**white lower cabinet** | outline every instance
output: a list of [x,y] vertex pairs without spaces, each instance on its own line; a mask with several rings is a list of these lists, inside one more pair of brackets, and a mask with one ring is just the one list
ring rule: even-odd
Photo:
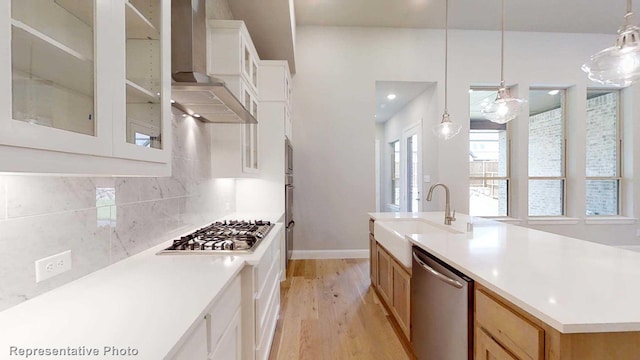
[[231,322],[223,334],[217,346],[209,356],[209,360],[222,360],[233,359],[240,360],[242,355],[242,338],[241,315],[240,308],[235,313]]
[[280,247],[280,238],[284,227],[280,227],[279,231],[257,264],[247,267],[243,271],[243,323],[244,327],[243,332],[244,350],[242,358],[246,360],[263,360],[268,358],[272,343],[280,307]]
[[170,359],[175,360],[195,360],[200,359],[204,360],[207,359],[208,352],[207,343],[207,321],[203,318],[198,324],[196,328],[190,332],[185,341],[174,356]]
[[173,360],[242,360],[242,336],[241,289],[242,285],[240,275],[236,277],[206,312],[193,330],[185,336],[185,340],[173,357],[169,358]]
[[278,233],[274,235],[269,244],[260,244],[267,247],[259,251],[263,253],[255,263],[249,262],[209,308],[205,311],[192,330],[183,336],[183,342],[177,346],[178,350],[167,358],[174,360],[264,360],[268,359],[274,336],[280,307],[281,245],[285,227],[278,223]]

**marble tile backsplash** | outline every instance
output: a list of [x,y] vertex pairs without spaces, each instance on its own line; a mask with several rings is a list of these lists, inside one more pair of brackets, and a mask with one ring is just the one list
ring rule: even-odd
[[[165,178],[107,178],[20,176],[0,176],[0,311],[147,249],[202,224],[235,211],[235,180],[210,178],[210,160],[209,127],[201,122],[175,114],[173,121],[173,176]],[[35,260],[68,250],[72,251],[73,270],[39,283],[35,282]]]

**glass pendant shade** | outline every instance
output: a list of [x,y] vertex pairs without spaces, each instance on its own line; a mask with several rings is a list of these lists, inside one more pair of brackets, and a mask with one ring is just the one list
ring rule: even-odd
[[505,9],[504,0],[501,0],[501,10],[502,14],[501,19],[502,24],[501,29],[501,43],[500,66],[501,81],[497,96],[494,102],[483,106],[481,110],[486,119],[499,124],[504,124],[516,118],[522,110],[523,106],[527,102],[525,99],[513,98],[506,87],[504,79],[504,46],[505,24]]
[[619,30],[616,45],[605,49],[592,56],[588,62],[582,65],[582,70],[586,72],[589,79],[600,84],[618,86],[622,87],[631,85],[640,78],[640,29],[635,26],[627,25]]
[[445,112],[442,117],[441,123],[433,128],[433,133],[439,138],[444,140],[448,140],[455,136],[459,133],[461,129],[461,124],[453,123],[450,118],[449,113]]
[[432,128],[433,133],[439,138],[444,140],[448,140],[457,135],[461,129],[461,125],[451,121],[448,111],[448,57],[448,0],[445,0],[445,65],[444,88],[444,112],[440,123]]
[[508,90],[504,86],[499,89],[495,101],[484,106],[481,110],[486,119],[499,124],[503,124],[516,118],[523,108],[527,101],[523,99],[515,98],[511,97]]

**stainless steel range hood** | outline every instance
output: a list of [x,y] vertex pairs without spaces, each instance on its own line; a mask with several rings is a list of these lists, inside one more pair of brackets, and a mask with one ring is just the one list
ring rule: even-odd
[[172,105],[184,112],[206,122],[217,123],[257,123],[257,121],[251,114],[226,86],[223,80],[206,75],[207,59],[205,0],[172,0]]

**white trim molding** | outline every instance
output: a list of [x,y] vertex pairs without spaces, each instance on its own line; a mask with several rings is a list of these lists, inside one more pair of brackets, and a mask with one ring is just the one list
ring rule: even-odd
[[528,218],[528,224],[533,225],[575,225],[580,223],[580,219],[571,217],[560,216],[558,217],[532,217]]
[[516,225],[520,225],[522,221],[522,220],[518,218],[511,217],[505,216],[507,217],[481,217],[489,220],[497,221],[501,222]]
[[344,259],[365,258],[369,257],[369,249],[346,249],[344,250],[293,250],[291,258],[292,260],[303,259]]
[[635,224],[637,220],[636,218],[627,217],[619,216],[591,216],[585,218],[585,224],[590,224],[613,225],[628,225]]

